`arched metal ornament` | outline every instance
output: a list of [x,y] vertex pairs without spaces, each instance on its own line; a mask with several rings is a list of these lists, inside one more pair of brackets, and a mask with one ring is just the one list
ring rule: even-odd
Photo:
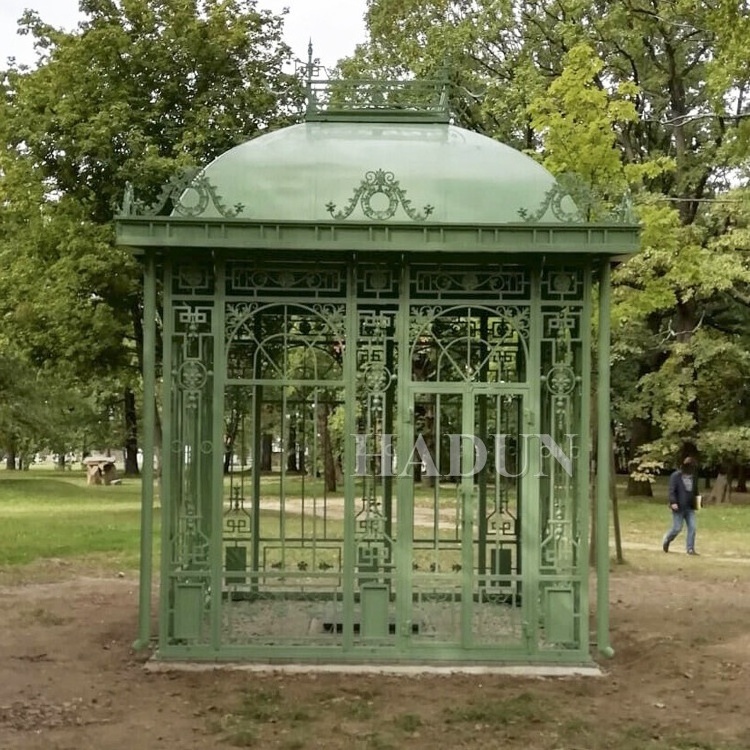
[[[366,173],[364,178],[342,210],[338,211],[335,202],[329,202],[326,206],[327,210],[335,220],[344,220],[351,216],[359,203],[366,218],[377,220],[384,220],[391,219],[401,206],[408,217],[415,221],[424,221],[434,212],[434,207],[428,204],[424,206],[421,213],[413,208],[411,201],[395,176],[393,172],[378,169]],[[373,198],[379,195],[385,196],[389,202],[385,208],[379,209],[372,205]]]
[[147,205],[142,201],[136,199],[132,184],[128,182],[119,216],[159,216],[170,211],[173,216],[189,218],[202,216],[211,203],[220,215],[225,218],[235,218],[245,210],[243,204],[237,204],[231,208],[227,207],[211,182],[203,173],[203,169],[196,167],[187,167],[179,170],[162,187],[159,195],[154,203]]
[[526,223],[536,223],[545,221],[550,215],[560,222],[579,224],[596,221],[623,224],[632,224],[636,223],[632,208],[632,201],[629,193],[625,193],[618,204],[613,206],[606,196],[585,182],[576,174],[564,173],[557,177],[556,185],[548,191],[542,203],[537,210],[519,209],[519,215]]

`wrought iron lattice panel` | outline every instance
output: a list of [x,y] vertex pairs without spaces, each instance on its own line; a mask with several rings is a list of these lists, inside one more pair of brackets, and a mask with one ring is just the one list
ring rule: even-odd
[[401,270],[399,266],[392,264],[358,264],[356,293],[359,300],[386,300],[398,300],[401,280]]
[[186,299],[198,297],[211,297],[214,291],[215,283],[215,278],[213,265],[204,263],[186,261],[176,265],[173,270],[171,288],[173,299]]
[[413,381],[504,383],[525,381],[530,317],[528,307],[475,305],[470,307],[460,306],[412,306],[410,310],[410,338]]
[[542,568],[557,573],[564,571],[574,572],[577,566],[579,545],[576,461],[581,441],[589,438],[578,433],[582,377],[581,368],[581,311],[563,307],[553,311],[544,307],[544,336],[542,340],[543,383],[542,404],[542,419],[543,433],[551,438],[550,443],[542,449],[543,488],[541,562]]
[[541,282],[542,300],[547,301],[582,303],[584,294],[584,276],[582,268],[558,266],[548,266],[543,270]]
[[[209,637],[204,622],[209,606],[210,581],[211,511],[211,496],[213,445],[212,439],[213,337],[213,305],[179,300],[169,312],[168,328],[171,332],[170,394],[172,421],[179,429],[170,429],[172,437],[165,459],[170,478],[165,534],[169,547],[163,551],[168,571],[169,621],[168,639],[174,644],[197,644],[205,642]],[[174,285],[181,272],[177,268],[171,281]]]
[[410,290],[410,296],[412,300],[428,299],[435,302],[456,301],[511,301],[515,303],[529,302],[531,298],[531,275],[529,269],[523,266],[493,266],[488,264],[481,266],[468,266],[464,264],[441,264],[436,267],[432,265],[416,265],[412,267]]
[[[264,656],[356,651],[364,658],[409,658],[409,654],[482,654],[486,659],[542,650],[555,655],[587,645],[581,512],[579,453],[567,441],[581,426],[589,321],[584,317],[586,276],[576,267],[473,266],[358,262],[341,263],[227,261],[226,268],[177,263],[165,289],[168,346],[170,440],[166,456],[170,495],[166,532],[167,643],[173,649],[218,649]],[[415,456],[406,472],[396,457],[403,443],[420,438],[433,456],[437,475],[431,478]],[[455,435],[472,435],[489,447],[482,468],[467,477],[471,452],[459,436],[460,462],[455,466]],[[528,478],[532,445],[522,436],[532,425],[550,436],[537,465],[542,476]],[[216,281],[224,286],[213,303]],[[212,412],[223,400],[223,415]]]
[[542,446],[540,489],[540,581],[539,606],[543,627],[540,633],[540,648],[577,648],[580,644],[582,619],[588,615],[582,611],[581,582],[587,554],[586,541],[581,535],[581,514],[588,504],[580,497],[579,458],[584,443],[590,437],[580,433],[584,378],[589,375],[583,371],[585,332],[590,322],[583,319],[584,274],[582,269],[549,267],[542,275],[542,329],[541,352],[542,373],[541,414],[542,433],[548,436],[549,442]]
[[259,304],[240,302],[231,302],[226,304],[227,376],[230,381],[256,382],[273,384],[283,382],[342,382],[343,370],[346,307],[339,304]]
[[258,592],[247,593],[230,586],[222,608],[222,642],[228,645],[277,646],[321,646],[342,647],[342,627],[331,627],[331,623],[341,623],[343,615],[341,577],[336,574],[313,574],[308,571],[275,571],[264,575],[265,586]]
[[318,263],[311,265],[295,262],[270,264],[260,262],[232,260],[227,262],[226,273],[226,294],[228,298],[237,297],[243,299],[289,299],[310,301],[320,299],[340,299],[345,297],[347,289],[347,269],[345,264]]

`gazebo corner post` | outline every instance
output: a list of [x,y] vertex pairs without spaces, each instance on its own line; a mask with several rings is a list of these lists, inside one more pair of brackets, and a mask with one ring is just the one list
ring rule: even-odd
[[173,427],[173,401],[174,395],[173,354],[174,318],[172,291],[172,259],[165,253],[163,264],[162,329],[162,465],[160,485],[160,508],[161,542],[159,610],[159,650],[162,651],[169,646],[171,631],[171,609],[170,600],[171,584],[172,548],[171,532],[173,509],[173,482],[175,451],[172,442],[175,431]]
[[[591,501],[592,463],[592,428],[593,350],[593,294],[595,273],[593,263],[589,261],[586,265],[584,275],[584,295],[582,312],[583,338],[581,370],[582,380],[579,420],[578,424],[579,434],[578,439],[580,448],[576,466],[578,503],[576,523],[580,540],[588,541],[592,530],[590,521],[592,512]],[[590,626],[588,614],[590,610],[589,585],[591,567],[590,550],[587,542],[584,555],[580,553],[577,561],[581,582],[581,613],[586,613],[580,620],[580,641],[582,649],[590,653]]]
[[210,620],[210,638],[212,650],[218,654],[222,643],[222,603],[224,586],[223,563],[223,523],[224,501],[223,447],[224,443],[224,415],[226,380],[226,363],[224,339],[225,331],[225,298],[226,294],[225,261],[221,254],[214,254],[214,306],[212,318],[213,352],[212,402],[211,406],[213,458],[212,464],[211,509],[212,520],[211,527],[210,575],[211,585]]
[[143,265],[143,389],[144,393],[143,416],[143,452],[141,506],[139,596],[138,638],[133,645],[134,650],[139,651],[147,649],[151,639],[151,607],[152,585],[153,547],[154,456],[155,422],[156,282],[155,252],[151,250],[146,252]]
[[599,653],[608,658],[614,657],[614,650],[610,644],[609,619],[609,516],[611,436],[610,419],[610,332],[611,272],[610,259],[606,256],[600,262],[599,289],[598,372],[597,399],[596,526],[597,605],[596,610],[597,646]]
[[356,390],[357,365],[356,344],[358,337],[358,319],[356,285],[357,260],[355,255],[349,259],[347,266],[347,299],[346,306],[344,364],[345,402],[347,406],[345,413],[344,469],[344,527],[343,570],[343,634],[342,645],[344,653],[354,649],[354,608],[355,590],[360,582],[356,577],[355,568],[357,561],[356,523],[355,519],[356,469],[356,410],[353,406],[356,402],[357,395]]

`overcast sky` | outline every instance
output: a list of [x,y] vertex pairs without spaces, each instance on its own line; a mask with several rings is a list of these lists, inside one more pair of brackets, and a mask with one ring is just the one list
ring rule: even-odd
[[[366,0],[259,0],[258,6],[278,13],[285,7],[290,8],[285,24],[285,39],[299,58],[306,59],[308,40],[312,38],[316,55],[325,65],[332,66],[341,58],[353,52],[355,45],[365,40],[364,20]],[[69,29],[75,27],[78,20],[78,0],[0,0],[0,68],[4,66],[8,57],[13,56],[20,62],[30,64],[36,59],[30,38],[17,35],[16,31],[18,19],[26,8],[31,8],[39,12],[43,20],[51,24]]]

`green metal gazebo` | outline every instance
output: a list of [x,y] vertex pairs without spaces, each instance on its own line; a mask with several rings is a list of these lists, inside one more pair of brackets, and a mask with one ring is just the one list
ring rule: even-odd
[[[144,455],[139,646],[151,642],[155,409],[161,409],[161,554],[157,657],[165,659],[348,663],[590,663],[589,548],[592,386],[598,399],[596,525],[606,531],[609,490],[609,339],[610,267],[614,259],[637,250],[638,229],[625,213],[594,223],[584,202],[533,160],[497,141],[452,125],[442,84],[426,82],[310,87],[306,121],[262,136],[230,150],[198,173],[173,180],[156,206],[144,207],[129,191],[117,222],[117,241],[142,257],[145,283]],[[597,541],[596,647],[611,654],[608,637],[608,538],[603,532]],[[595,283],[599,284],[598,364],[591,362]]]

